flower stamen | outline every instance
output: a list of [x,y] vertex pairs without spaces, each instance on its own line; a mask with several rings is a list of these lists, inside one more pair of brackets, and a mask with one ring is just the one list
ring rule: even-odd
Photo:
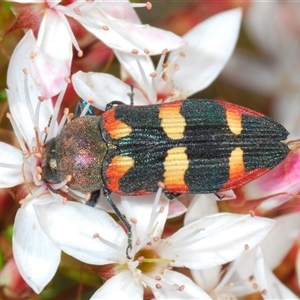
[[[61,104],[67,88],[68,82],[66,81],[64,81],[61,91],[57,99],[56,103],[54,107],[53,114],[51,119],[53,120],[57,120],[58,115]],[[61,131],[56,130],[56,126],[57,126],[56,122],[50,122],[49,126],[48,124],[49,130],[48,134],[45,141],[45,142],[56,136],[56,134],[60,132]],[[59,126],[60,129],[63,127]],[[62,124],[61,122],[60,124]]]
[[13,169],[19,170],[20,166],[18,165],[11,164],[5,163],[1,163],[0,161],[0,167],[8,168]]
[[66,177],[66,179],[58,183],[49,183],[49,185],[50,185],[52,189],[57,190],[62,189],[69,181],[67,179]]
[[264,288],[261,292],[262,295],[266,296],[267,294],[267,290],[265,289]]
[[166,52],[163,52],[160,58],[156,68],[156,73],[160,75],[164,72],[165,67],[165,63],[164,63],[166,55]]
[[120,247],[115,244],[116,243],[111,243],[111,242],[101,237],[99,233],[94,233],[93,236],[93,238],[96,238],[100,240],[101,242],[115,250],[121,253],[121,252],[125,252],[124,251],[123,247]]
[[[148,99],[152,99],[156,102],[157,101],[156,94],[154,91],[157,89],[150,86],[149,80],[148,82],[147,76],[143,68],[139,59],[137,58],[136,57],[136,62],[142,78],[144,84],[143,85],[145,88],[145,92],[148,98]],[[154,79],[152,76],[151,81],[151,85],[153,85],[154,83],[154,87],[155,87],[155,82],[153,83]]]
[[40,159],[42,154],[41,145],[41,141],[39,137],[38,129],[35,125],[34,129],[36,140],[36,153],[41,155],[39,157]]
[[[179,284],[170,282],[169,280],[164,277],[162,277],[158,275],[154,276],[154,278],[148,276],[144,274],[143,278],[147,286],[148,286],[151,288],[163,289],[173,291],[171,290],[181,292],[185,289],[185,285],[183,284]],[[159,281],[159,283],[156,282]]]
[[86,103],[86,104],[80,115],[80,117],[85,116],[90,107],[92,102],[90,102],[94,100],[88,100]]
[[37,198],[43,195],[44,193],[45,195],[45,188],[44,186],[40,186],[37,190],[32,193],[32,192],[29,188],[28,183],[27,185],[25,184],[30,194],[30,196],[25,198],[25,199],[20,200],[19,203],[21,203],[28,202]]
[[155,223],[157,218],[160,213],[160,211],[157,211],[157,207],[161,196],[162,190],[162,189],[163,188],[159,187],[155,197],[151,214],[147,229],[146,228],[146,232],[153,232],[154,224]]
[[130,220],[133,224],[137,224],[137,219],[135,218],[130,218]]
[[150,2],[146,2],[146,6],[148,10],[151,10],[152,8],[152,3]]

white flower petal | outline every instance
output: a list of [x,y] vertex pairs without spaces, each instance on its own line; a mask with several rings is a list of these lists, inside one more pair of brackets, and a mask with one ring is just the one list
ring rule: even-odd
[[[125,253],[127,244],[127,236],[123,229],[105,212],[87,206],[79,203],[69,202],[63,206],[60,202],[56,202],[45,205],[35,205],[35,209],[40,223],[46,234],[66,253],[86,263],[99,265],[103,264],[126,261]],[[98,233],[101,239],[93,237]]]
[[226,292],[234,294],[238,297],[253,293],[253,285],[252,287],[253,281],[249,280],[250,276],[253,276],[256,256],[257,247],[256,247],[248,251],[244,251],[237,259],[230,263],[222,279],[215,288],[216,291],[221,292]]
[[273,273],[273,272],[266,268],[266,274],[268,282],[269,288],[270,289],[265,299],[299,299],[299,297],[295,294],[282,283]]
[[[147,25],[141,24],[132,24],[121,20],[117,20],[112,17],[104,19],[95,9],[85,14],[81,13],[82,18],[80,23],[90,32],[112,49],[130,53],[135,49],[139,50],[139,54],[145,55],[144,49],[147,49],[150,53],[150,55],[154,55],[161,54],[164,49],[172,50],[180,47],[186,44],[184,40],[180,37],[171,32]],[[108,26],[109,30],[103,30],[103,26]],[[78,17],[73,15],[73,17],[78,19]]]
[[71,38],[61,18],[61,16],[52,9],[46,9],[44,17],[39,31],[37,44],[35,48],[31,54],[30,65],[30,73],[33,79],[43,96],[47,99],[60,93],[66,78],[70,76],[70,69],[72,58],[72,43]]
[[284,55],[298,53],[298,41],[294,38],[298,35],[296,33],[292,34],[291,28],[286,23],[283,16],[285,13],[291,14],[288,10],[284,11],[284,4],[276,1],[264,2],[265,1],[258,2],[254,1],[250,6],[245,17],[245,27],[249,36],[254,43],[256,45],[265,53],[270,57],[275,58],[280,60],[289,58]]
[[186,214],[184,220],[184,224],[185,226],[205,216],[210,215],[211,215],[219,212],[216,200],[216,196],[213,194],[196,194],[198,195],[194,195],[192,201],[189,206]]
[[258,292],[256,291],[258,290],[253,288],[253,284],[257,282],[255,281],[250,281],[248,276],[248,278],[246,280],[238,279],[239,280],[234,282],[236,282],[236,284],[232,284],[232,282],[228,281],[226,286],[224,287],[219,291],[217,292],[225,294],[233,295],[237,298],[241,298],[246,296],[244,295],[248,295]]
[[253,277],[256,260],[256,255],[257,247],[256,247],[249,251],[244,251],[241,256],[240,256],[234,261],[230,264],[226,272],[221,281],[215,289],[216,291],[220,292],[224,292],[235,295],[237,297],[242,297],[246,295],[254,293],[255,291],[253,288],[253,280],[250,280],[251,276]]
[[263,271],[262,268],[263,270],[263,264],[260,268],[260,272],[256,270],[255,277],[259,286],[260,291],[264,290],[264,293],[261,293],[264,299],[298,299],[300,298],[296,295],[283,284],[273,273],[268,267],[265,267]]
[[222,267],[223,266],[219,265],[214,267],[203,270],[195,270],[191,269],[190,271],[192,275],[193,280],[203,289],[207,291],[212,290],[216,287],[218,283],[221,278],[221,271]]
[[[165,270],[162,277],[162,282],[157,282],[162,285],[162,289],[151,289],[156,299],[203,299],[207,300],[212,298],[206,293],[189,278],[183,274],[170,270]],[[164,288],[164,283],[168,283],[170,285],[175,288]],[[180,291],[178,290],[180,287],[184,289]],[[175,287],[179,287],[176,289]]]
[[0,141],[0,171],[1,169],[0,176],[0,188],[12,187],[22,183],[24,180],[21,170],[23,162],[22,154],[20,150],[14,147]]
[[264,293],[261,293],[264,299],[299,299],[297,295],[296,295],[291,291],[283,284],[282,284],[269,268],[264,264],[264,261],[261,250],[258,247],[257,256],[255,270],[254,274],[260,291],[264,291]]
[[[215,289],[215,291],[222,292],[226,292],[234,295],[239,298],[260,291],[260,292],[265,291],[262,294],[265,299],[291,299],[287,296],[291,292],[283,286],[270,270],[265,263],[265,258],[272,253],[275,249],[270,247],[270,252],[264,256],[259,245],[258,247],[246,252],[237,260],[232,263],[222,279],[223,283],[218,285]],[[234,272],[230,278],[226,275],[232,268]],[[257,289],[252,288],[254,283],[258,285]],[[281,289],[285,290],[280,297]],[[248,279],[254,276],[254,280],[250,280]],[[263,242],[267,242],[265,238]],[[294,297],[290,298],[294,300]],[[223,280],[227,277],[225,281]]]
[[[139,17],[135,10],[132,6],[130,2],[128,0],[124,0],[122,1],[122,5],[117,5],[121,3],[114,3],[114,0],[111,0],[111,5],[102,5],[103,1],[100,2],[98,8],[101,9],[111,16],[116,19],[126,20],[128,22],[136,24],[140,24],[141,22]],[[79,2],[80,3],[82,1],[77,1],[77,3]],[[97,5],[95,5],[96,9]]]
[[[150,219],[154,217],[152,216],[153,210],[154,201],[157,195],[153,194],[154,195],[142,196],[134,196],[130,197],[122,196],[122,203],[123,211],[129,221],[132,218],[137,220],[136,231],[137,237],[140,238],[151,232],[151,236],[161,236],[167,217],[168,211],[169,201],[166,197],[162,196],[159,199],[155,213],[159,214],[158,215],[155,222],[155,230],[152,228],[148,228],[148,224],[151,223]],[[162,207],[164,208],[162,212],[158,212]]]
[[[109,213],[115,213],[112,207],[107,200],[105,196],[104,196],[102,192],[95,207],[101,210],[105,211]],[[122,196],[118,194],[114,193],[111,193],[110,196],[114,203],[120,211],[121,209],[122,211]]]
[[171,52],[169,60],[171,60],[181,52],[185,52],[185,57],[181,58],[177,64],[179,68],[174,74],[173,80],[176,87],[182,91],[183,99],[205,88],[218,76],[230,57],[234,49],[238,37],[242,13],[240,8],[235,9],[220,13],[206,20],[195,27],[182,37],[189,44],[179,50]]
[[[263,254],[260,247],[258,245],[256,252],[256,257],[255,261],[254,274],[255,278],[259,285],[258,288],[260,292],[264,290],[268,292],[268,285],[266,275],[266,269],[265,267]],[[264,295],[263,297],[266,299]],[[269,298],[267,295],[267,299]]]
[[47,236],[43,231],[37,219],[33,206],[34,201],[24,204],[18,211],[15,219],[13,239],[13,250],[15,261],[22,276],[26,282],[36,293],[40,293],[49,282],[55,274],[60,261],[60,250]]
[[[137,204],[140,204],[140,200],[152,198],[153,196],[152,203],[156,195],[146,196],[123,196],[112,192],[111,197],[115,205],[126,215],[125,210],[126,208],[122,206],[123,200],[123,198],[128,199],[136,199],[139,203]],[[167,218],[174,218],[183,214],[187,211],[187,210],[186,206],[176,199],[171,200],[173,201],[169,201],[169,209]],[[114,213],[114,211],[111,206],[108,202],[106,198],[101,193],[101,195],[96,206],[98,208],[105,211],[110,213]],[[139,226],[141,225],[139,222]],[[164,197],[166,196],[161,196]]]
[[136,299],[143,299],[143,287],[141,283],[136,281],[132,275],[131,271],[125,270],[109,279],[105,283],[91,298],[95,300],[100,299],[110,299],[114,300],[119,299],[129,299],[127,300]]
[[[85,73],[80,71],[72,76],[72,81],[76,92],[82,99],[86,101],[91,99],[94,100],[93,106],[97,107],[99,109],[104,111],[107,104],[115,100],[123,102],[126,104],[130,104],[130,99],[127,93],[131,93],[131,88],[126,84],[117,78],[109,74],[99,73],[92,73],[94,72]],[[146,104],[146,100],[139,90],[134,90],[134,104],[139,105]]]
[[251,249],[259,243],[273,227],[275,222],[271,219],[246,216],[225,213],[215,214],[216,215],[207,216],[182,228],[170,237],[170,242],[161,247],[160,252],[163,257],[167,257],[174,260],[173,266],[183,266],[195,269],[203,269],[211,267],[231,261],[238,257],[246,248]]
[[[149,56],[137,56],[132,54],[119,51],[114,51],[116,56],[122,67],[121,72],[122,80],[126,82],[129,76],[136,82],[139,88],[143,90],[146,95],[151,96],[149,95],[153,90],[152,81],[155,79],[150,76],[155,70],[152,60]],[[150,103],[147,104],[156,104],[156,95],[152,96],[154,97],[149,97]]]
[[282,261],[289,251],[294,244],[296,240],[299,235],[300,223],[300,212],[288,214],[275,218],[276,222],[275,226],[273,227],[271,231],[267,236],[261,243],[260,245],[264,254],[265,264],[271,269],[269,270],[274,270]]
[[173,199],[173,200],[169,202],[169,207],[168,218],[174,218],[180,216],[186,212],[187,210],[186,206],[178,200],[177,199]]
[[[52,106],[49,101],[45,101],[41,106],[39,114],[39,124],[33,124],[33,114],[39,100],[38,101],[39,92],[29,75],[24,75],[23,69],[28,69],[31,50],[34,48],[36,41],[31,30],[29,30],[17,46],[14,51],[10,60],[7,75],[7,84],[9,89],[7,92],[10,111],[14,119],[21,129],[27,142],[30,142],[35,137],[33,129],[35,125],[39,128],[43,128],[48,124],[52,111]],[[24,91],[25,77],[27,77],[28,83],[28,91]],[[27,95],[29,95],[30,99],[26,99]],[[31,103],[31,107],[29,107],[29,103]]]
[[55,7],[57,5],[62,1],[60,0],[43,0],[48,3],[46,4],[51,8]]

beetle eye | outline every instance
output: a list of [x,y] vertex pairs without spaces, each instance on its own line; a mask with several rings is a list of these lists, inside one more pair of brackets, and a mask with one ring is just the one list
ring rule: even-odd
[[56,148],[56,142],[55,138],[53,138],[48,142],[46,143],[45,148],[44,159],[42,167],[42,176],[44,180],[51,182],[60,182],[60,180],[58,177],[57,169]]
[[55,170],[53,170],[48,162],[46,162],[45,165],[42,166],[42,176],[45,181],[50,182],[56,182],[55,177]]

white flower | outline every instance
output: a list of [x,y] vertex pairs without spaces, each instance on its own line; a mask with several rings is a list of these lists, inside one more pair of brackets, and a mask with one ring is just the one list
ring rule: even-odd
[[280,123],[284,125],[290,133],[291,140],[299,136],[299,128],[298,123],[300,111],[299,110],[299,94],[300,88],[299,73],[299,59],[300,53],[299,32],[300,26],[299,22],[300,8],[298,1],[252,1],[245,17],[245,28],[251,41],[259,51],[259,54],[254,54],[249,51],[236,50],[231,59],[226,66],[222,75],[232,84],[249,92],[272,98],[271,112],[271,116]]
[[[143,54],[146,52],[154,55],[162,52],[166,47],[169,49],[176,49],[184,44],[183,40],[174,34],[157,28],[146,25],[141,25],[138,17],[133,8],[135,5],[131,4],[127,1],[116,2],[112,1],[76,1],[66,6],[60,5],[58,0],[52,1],[16,0],[15,2],[27,3],[34,7],[29,15],[27,7],[22,8],[28,15],[28,20],[23,16],[24,27],[33,22],[40,22],[41,13],[43,16],[39,29],[37,42],[30,53],[30,73],[43,96],[49,98],[57,94],[61,91],[65,78],[70,76],[70,69],[72,58],[72,43],[77,50],[80,57],[83,54],[75,38],[66,16],[73,18],[86,28],[90,32],[105,43],[107,46],[120,51],[131,52]],[[147,6],[144,4],[136,6]]]
[[13,249],[14,257],[20,273],[28,285],[32,287],[35,292],[39,293],[54,275],[60,261],[60,250],[44,233],[40,226],[33,208],[34,203],[44,204],[50,202],[56,202],[63,206],[63,196],[50,194],[49,187],[41,178],[39,169],[42,163],[42,143],[45,136],[44,128],[48,125],[51,116],[53,116],[52,125],[53,130],[48,133],[48,137],[56,134],[57,130],[56,117],[58,112],[53,109],[51,100],[40,102],[39,98],[40,94],[28,73],[28,56],[36,42],[31,31],[28,31],[15,49],[11,58],[7,75],[8,95],[8,101],[11,114],[10,118],[16,135],[20,145],[21,150],[4,143],[0,143],[0,188],[16,187],[21,206],[16,215],[13,236]]
[[[229,58],[234,48],[238,36],[241,18],[241,9],[234,9],[229,11],[221,13],[199,24],[183,37],[187,45],[175,51],[171,51],[166,68],[163,64],[166,53],[165,51],[155,71],[151,59],[147,56],[137,56],[116,51],[115,52],[127,74],[123,78],[126,82],[129,73],[135,82],[134,97],[134,105],[156,104],[158,100],[168,101],[175,100],[184,100],[189,96],[207,87],[219,74]],[[114,100],[119,100],[127,104],[131,103],[127,94],[131,91],[128,85],[109,74],[95,73],[89,73],[77,72],[72,78],[75,90],[85,100],[94,100],[93,105],[102,110],[105,109],[106,104]]]
[[[85,206],[83,215],[80,204],[71,202],[66,205],[67,209],[57,203],[53,202],[43,205],[34,205],[39,221],[43,229],[54,243],[68,254],[86,263],[97,265],[111,265],[111,269],[115,274],[93,295],[92,299],[142,299],[144,287],[149,287],[157,300],[169,298],[176,299],[188,298],[209,299],[207,294],[187,277],[171,269],[175,267],[183,267],[200,270],[226,263],[235,259],[246,249],[252,249],[260,242],[273,226],[274,222],[269,219],[253,217],[249,215],[216,214],[202,218],[182,228],[170,237],[163,239],[161,237],[166,219],[169,201],[161,198],[159,192],[154,203],[141,203],[138,197],[122,201],[122,211],[131,224],[133,231],[133,247],[130,253],[132,259],[126,258],[127,236],[123,229],[104,212]],[[74,225],[71,220],[75,218],[77,221]]]
[[[294,244],[299,234],[300,217],[299,213],[292,213],[275,218],[276,224],[268,234],[262,241],[259,246],[245,252],[233,262],[224,270],[221,265],[204,270],[191,270],[193,278],[198,285],[210,294],[213,299],[236,299],[259,291],[264,299],[298,299],[296,295],[292,292],[283,284],[279,280],[271,271],[278,267],[288,252]],[[213,198],[207,195],[203,195],[193,199],[186,215],[185,224],[188,224],[196,218],[196,212],[201,211],[202,215],[210,215],[216,213],[218,209]]]
[[[23,17],[22,22],[25,23],[24,27],[29,23],[36,22],[41,24],[33,24],[33,27],[39,28],[38,37],[36,43],[33,44],[31,50],[26,58],[23,58],[29,60],[28,68],[30,73],[42,96],[47,99],[58,94],[61,90],[66,78],[70,76],[70,70],[72,58],[72,41],[77,49],[80,49],[73,35],[67,20],[63,14],[56,10],[57,4],[61,1],[16,1],[14,2],[29,3],[34,7],[31,10],[24,6],[25,14],[23,13]],[[27,20],[24,15],[27,15]]]

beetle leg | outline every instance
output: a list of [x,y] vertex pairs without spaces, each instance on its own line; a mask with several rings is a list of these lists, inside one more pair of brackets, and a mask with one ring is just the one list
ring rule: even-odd
[[[76,106],[75,113],[74,115],[76,119],[77,118],[80,117],[83,111],[88,104],[86,101],[82,100],[81,100],[79,101],[78,102]],[[89,106],[85,114],[86,115],[94,115],[94,110]]]
[[[47,127],[50,128],[51,123],[52,119],[52,114],[49,119]],[[47,140],[48,136],[48,131],[45,135],[43,142],[45,144]]]
[[134,94],[133,90],[134,88],[131,84],[130,88],[131,86],[131,92],[127,93],[128,97],[129,95],[130,101],[130,105],[134,105]]
[[124,225],[127,229],[128,243],[126,250],[126,256],[128,259],[132,259],[131,258],[129,254],[131,252],[132,248],[132,233],[131,226],[124,216],[121,213],[117,207],[114,203],[110,196],[110,192],[108,189],[104,188],[103,189],[103,193],[109,203],[113,209],[120,220]]
[[180,193],[176,193],[168,192],[164,192],[165,196],[169,199],[172,200],[180,196],[182,194]]
[[219,200],[221,200],[225,197],[218,194],[218,193],[214,193]]
[[89,200],[85,202],[87,203],[86,204],[84,204],[92,207],[95,207],[97,203],[101,193],[100,189],[98,190],[97,190],[91,193],[91,196]]
[[106,111],[112,108],[113,106],[118,105],[126,105],[124,102],[116,100],[115,100],[113,101],[112,101],[106,105],[105,111]]
[[[114,106],[119,105],[128,105],[121,101],[115,100],[113,101],[112,101],[106,105],[105,111],[109,110],[110,109]],[[131,86],[131,92],[127,93],[127,94],[130,98],[130,105],[133,105],[134,103],[133,96],[134,98],[133,86]]]

